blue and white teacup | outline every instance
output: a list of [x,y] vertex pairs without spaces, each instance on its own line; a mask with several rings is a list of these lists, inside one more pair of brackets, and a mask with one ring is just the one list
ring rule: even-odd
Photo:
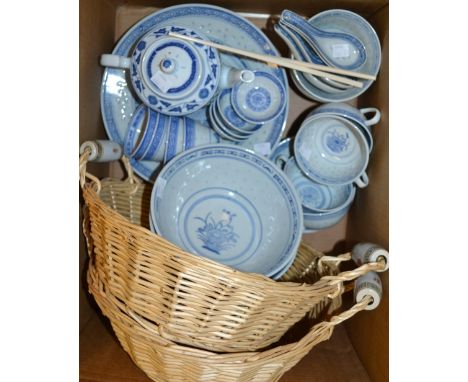
[[[363,132],[369,145],[369,150],[372,151],[373,145],[373,140],[372,133],[370,128],[380,122],[381,116],[379,109],[372,107],[358,109],[346,103],[328,103],[319,106],[312,111],[309,116],[321,114],[332,115],[337,115],[345,118],[356,124]],[[370,119],[366,116],[370,114]]]
[[301,125],[294,141],[294,152],[297,163],[303,173],[316,182],[329,185],[343,185],[355,182],[358,187],[362,188],[368,185],[369,180],[365,171],[369,160],[369,147],[363,132],[351,121],[336,115],[319,114],[308,117]]

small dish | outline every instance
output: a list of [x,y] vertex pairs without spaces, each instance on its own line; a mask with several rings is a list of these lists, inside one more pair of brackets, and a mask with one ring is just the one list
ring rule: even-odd
[[355,195],[355,187],[351,184],[334,186],[321,184],[312,180],[303,174],[296,162],[295,158],[290,158],[284,169],[285,174],[288,176],[299,195],[305,212],[329,212],[336,211],[345,207],[353,202]]
[[274,76],[267,72],[256,70],[255,72],[255,79],[248,83],[244,82],[238,83],[232,88],[231,99],[232,106],[237,114],[244,120],[253,124],[265,123],[274,119],[280,115],[286,103],[286,92],[284,87],[280,81]]
[[228,89],[223,89],[216,99],[215,104],[216,110],[228,127],[234,132],[244,134],[249,134],[249,135],[262,128],[263,124],[253,124],[246,121],[239,116],[235,111],[232,105],[231,100],[232,88]]
[[241,142],[246,140],[251,136],[243,136],[235,134],[228,130],[224,125],[217,113],[216,107],[212,104],[209,109],[210,124],[213,130],[221,137],[229,141],[237,142]]

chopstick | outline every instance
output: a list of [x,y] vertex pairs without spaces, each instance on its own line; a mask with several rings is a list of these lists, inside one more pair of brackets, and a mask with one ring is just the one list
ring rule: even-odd
[[213,47],[219,50],[255,59],[271,65],[286,67],[292,69],[331,79],[343,83],[360,88],[364,87],[363,86],[362,82],[331,74],[329,73],[335,73],[365,79],[375,80],[375,76],[365,74],[341,69],[327,66],[313,64],[287,58],[260,54],[222,45],[209,41],[178,34],[179,33],[169,32],[168,35],[174,37]]

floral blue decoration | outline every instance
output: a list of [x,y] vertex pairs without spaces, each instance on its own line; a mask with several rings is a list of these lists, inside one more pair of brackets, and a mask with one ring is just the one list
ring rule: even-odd
[[204,226],[197,229],[198,238],[204,242],[203,248],[207,249],[217,254],[224,250],[228,250],[236,245],[238,236],[234,231],[234,228],[231,224],[233,219],[236,215],[223,208],[223,218],[217,222],[214,219],[211,215],[211,211],[205,218],[195,217],[195,219],[202,221]]
[[347,148],[349,144],[349,135],[348,133],[340,134],[334,130],[333,131],[328,133],[326,139],[326,143],[328,148],[332,151],[336,153],[340,153],[347,149]]

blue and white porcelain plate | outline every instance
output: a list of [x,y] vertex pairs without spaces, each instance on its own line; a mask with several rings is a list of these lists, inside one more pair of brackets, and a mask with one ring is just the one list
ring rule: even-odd
[[157,178],[151,197],[151,214],[155,232],[188,251],[246,272],[260,273],[270,277],[280,277],[281,273],[296,254],[303,230],[303,211],[297,194],[288,179],[271,161],[252,152],[234,145],[222,145],[196,147],[180,154],[165,166]]
[[[224,8],[201,4],[185,4],[162,9],[144,18],[127,31],[117,43],[112,53],[123,56],[129,56],[138,40],[152,29],[158,27],[165,27],[175,25],[191,29],[218,43],[259,53],[279,56],[278,52],[271,42],[260,29],[241,16]],[[129,121],[140,102],[135,94],[125,69],[105,68],[103,77],[101,91],[101,110],[105,128],[110,139],[122,145]],[[288,111],[288,94],[286,106],[279,116],[244,142],[239,142],[240,146],[253,150],[258,146],[264,148],[266,144],[272,150],[277,146],[285,127]],[[269,72],[279,79],[287,90],[287,77],[283,68],[270,68],[263,63],[226,54],[220,54],[221,63],[241,69],[262,70]],[[151,161],[143,162],[131,160],[131,164],[134,170],[139,176],[148,181],[153,182],[159,170],[159,164]],[[203,111],[205,107],[196,112],[197,117],[206,115]]]

